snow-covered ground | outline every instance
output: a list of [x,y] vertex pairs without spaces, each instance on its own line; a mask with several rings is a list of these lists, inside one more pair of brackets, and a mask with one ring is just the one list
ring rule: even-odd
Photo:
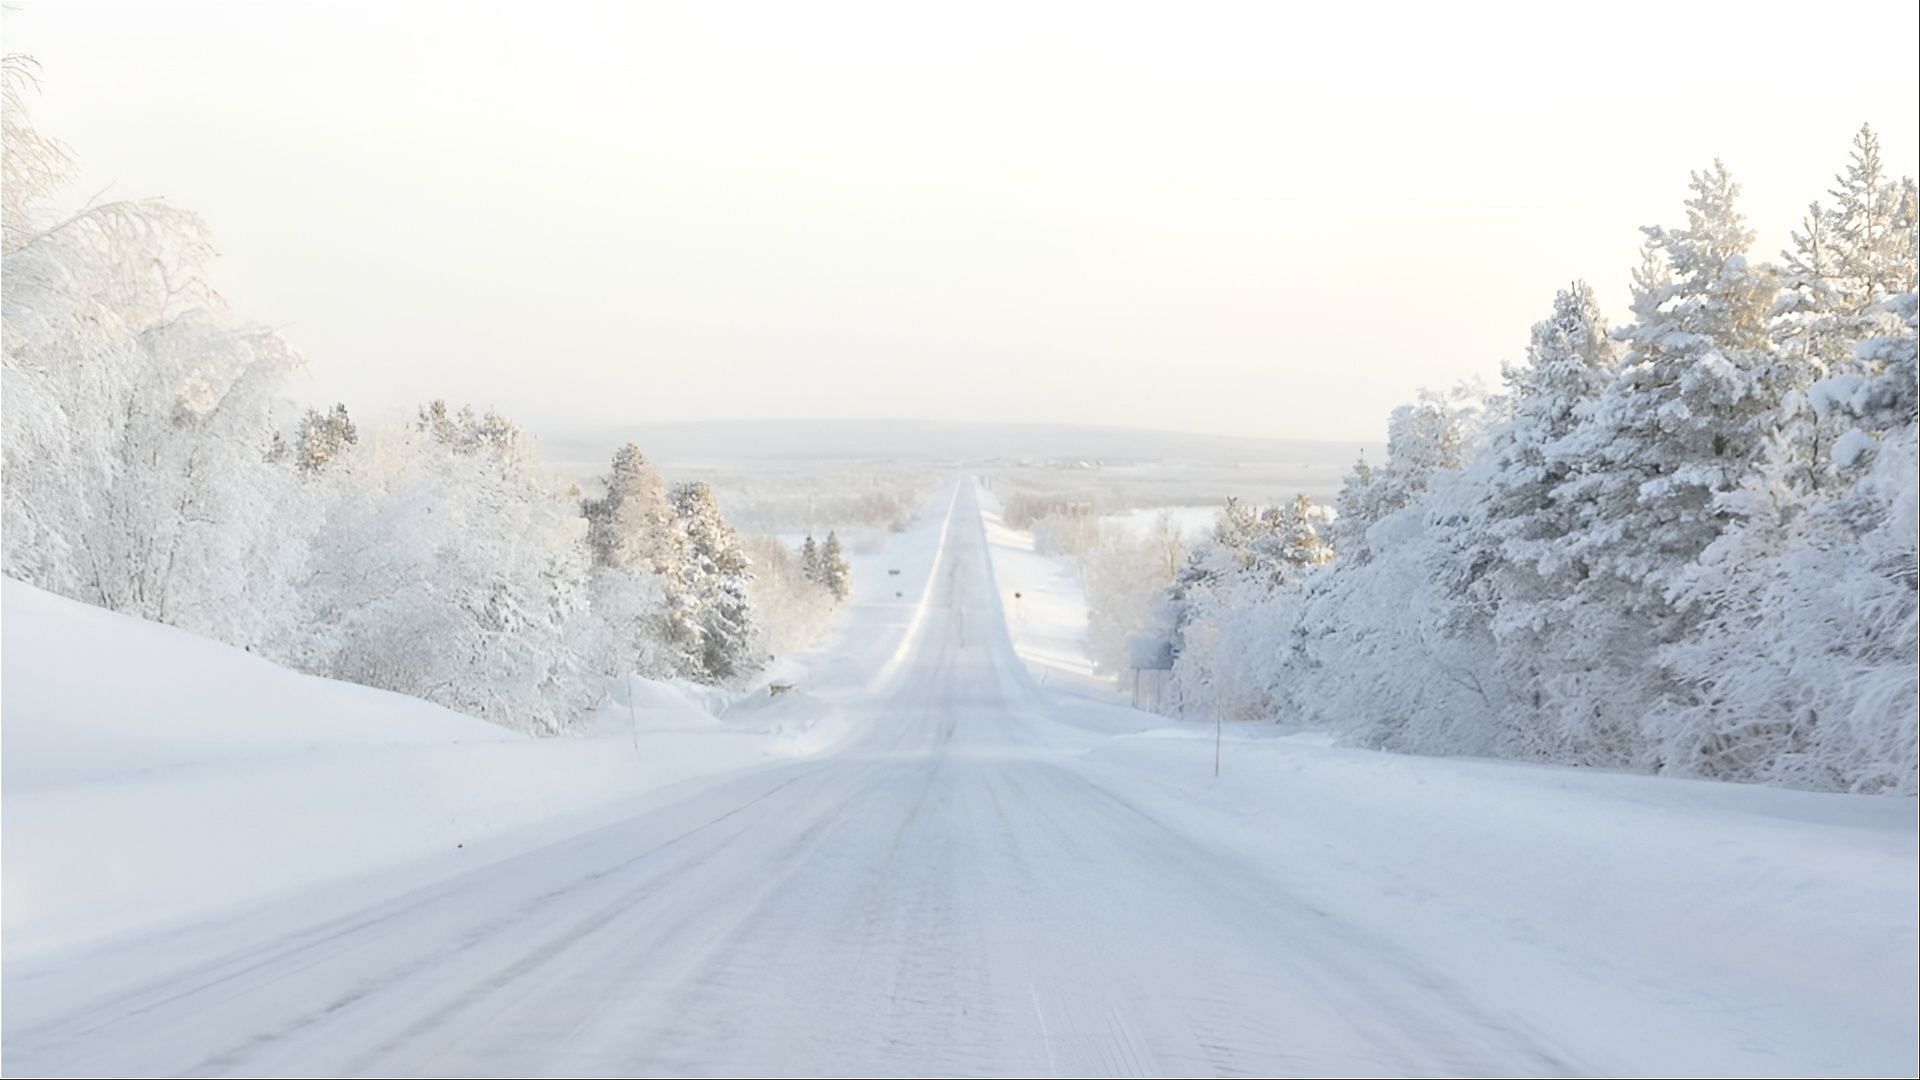
[[1086,647],[1087,604],[1071,563],[1036,552],[1032,534],[1008,526],[1001,517],[999,505],[990,490],[978,491],[982,522],[991,555],[990,565],[1015,651],[1037,683],[1101,697],[1117,695],[1115,680],[1098,673]]
[[857,591],[826,647],[784,660],[761,681],[791,680],[801,692],[773,699],[759,689],[736,700],[709,688],[636,679],[615,689],[590,731],[576,738],[535,739],[405,696],[293,672],[217,642],[59,597],[4,579],[4,759],[4,937],[7,961],[20,964],[43,952],[220,913],[350,876],[398,868],[397,885],[453,872],[597,822],[637,812],[682,782],[814,753],[844,735],[846,718],[834,702],[805,693],[814,672],[877,664],[915,608],[894,592],[922,589],[944,525],[944,504],[936,499],[915,525],[876,551],[851,553]]
[[[1119,707],[1075,683],[1072,581],[979,514],[972,485],[949,486],[861,583],[835,646],[783,670],[804,688],[705,720],[686,707],[651,709],[641,735],[530,743],[401,699],[285,674],[219,647],[7,587],[5,1067],[15,1073],[930,1073],[1909,1074],[1916,1069],[1916,832],[1912,800],[1825,795],[1483,762],[1394,757],[1281,738],[1230,736],[1216,781],[1210,732]],[[489,794],[520,811],[478,844],[429,819],[474,814]],[[153,892],[199,920],[113,916]],[[61,896],[89,897],[91,915],[75,925]],[[125,859],[113,898],[96,863]],[[334,833],[389,847],[365,860]],[[647,747],[683,771],[644,773]]]
[[1123,514],[1112,515],[1105,519],[1118,523],[1136,537],[1145,535],[1156,526],[1162,515],[1171,521],[1179,535],[1189,542],[1205,535],[1211,530],[1220,510],[1218,505],[1135,508]]

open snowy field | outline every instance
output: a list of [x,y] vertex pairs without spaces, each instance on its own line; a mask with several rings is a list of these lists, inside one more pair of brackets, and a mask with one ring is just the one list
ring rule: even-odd
[[1029,498],[1041,503],[1080,504],[1099,515],[1150,515],[1166,509],[1189,522],[1198,512],[1215,510],[1228,496],[1255,503],[1276,503],[1303,494],[1320,502],[1330,502],[1360,457],[1377,462],[1385,455],[1381,445],[1354,443],[1307,443],[1279,452],[1285,456],[1229,463],[1161,462],[1090,466],[1064,461],[1007,465],[986,473],[996,493],[1005,499]]
[[[1499,763],[1389,756],[1290,738],[1231,737],[1215,780],[1211,729],[1132,711],[1071,677],[1077,608],[1070,581],[982,511],[971,483],[948,484],[865,580],[831,647],[783,672],[802,689],[722,712],[657,689],[634,731],[613,721],[592,736],[529,741],[403,699],[284,673],[227,648],[7,586],[5,1066],[34,1074],[996,1073],[1909,1074],[1915,1061],[1916,833],[1911,803]],[[82,634],[105,663],[73,661]]]

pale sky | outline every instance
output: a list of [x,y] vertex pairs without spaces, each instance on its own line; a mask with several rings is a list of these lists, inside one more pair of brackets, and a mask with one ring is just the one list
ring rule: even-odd
[[1863,120],[1879,129],[1893,171],[1915,173],[1920,29],[1913,0],[1865,3],[1347,4],[725,4],[21,4],[5,13],[6,51],[35,54],[45,70],[35,121],[81,157],[76,198],[163,195],[209,219],[223,254],[217,280],[241,314],[282,328],[309,363],[294,393],[372,413],[437,396],[499,407],[538,431],[572,423],[768,417],[866,417],[1107,423],[1236,435],[1379,439],[1388,410],[1423,386],[1497,375],[1565,281],[1585,276],[1619,312],[1644,224],[1681,222],[1687,172],[1722,156],[1740,179],[1767,258],[1845,161],[1849,136]]

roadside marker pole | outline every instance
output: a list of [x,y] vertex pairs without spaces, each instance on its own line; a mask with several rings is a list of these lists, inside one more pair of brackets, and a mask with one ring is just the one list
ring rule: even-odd
[[638,725],[633,682],[633,675],[630,673],[626,676],[632,743],[637,755],[641,754]]

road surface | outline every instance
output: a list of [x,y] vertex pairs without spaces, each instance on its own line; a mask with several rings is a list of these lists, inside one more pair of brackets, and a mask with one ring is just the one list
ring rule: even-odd
[[842,704],[868,713],[834,753],[724,778],[669,805],[377,902],[186,929],[131,956],[102,953],[8,983],[6,1062],[14,1074],[1080,1074],[1559,1073],[1585,1071],[1549,1038],[1467,994],[1440,966],[1409,954],[1290,888],[1291,868],[1162,817],[1110,775],[1085,768],[1009,645],[971,486],[960,486],[917,620],[872,694]]

